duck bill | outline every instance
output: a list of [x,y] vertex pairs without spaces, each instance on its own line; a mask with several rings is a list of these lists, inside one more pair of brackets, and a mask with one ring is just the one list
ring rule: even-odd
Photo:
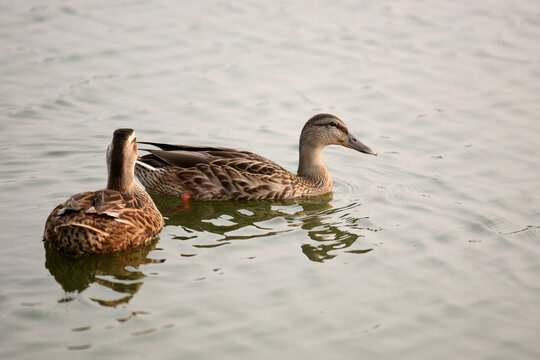
[[377,156],[377,152],[372,150],[367,146],[354,137],[352,134],[349,134],[346,141],[342,143],[343,146],[356,150],[360,152]]

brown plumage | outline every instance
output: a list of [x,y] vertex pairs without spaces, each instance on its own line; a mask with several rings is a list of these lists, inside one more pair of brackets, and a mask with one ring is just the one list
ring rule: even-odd
[[340,119],[330,114],[319,114],[307,121],[300,136],[299,163],[297,175],[291,173],[272,161],[251,152],[219,147],[203,147],[146,142],[141,143],[157,146],[160,150],[147,150],[150,154],[143,156],[135,165],[135,174],[147,190],[168,195],[179,196],[186,194],[196,200],[229,200],[282,199],[323,194],[332,190],[332,180],[322,161],[321,153],[324,147],[332,144],[345,146],[369,154],[377,154],[355,138]]
[[149,195],[134,180],[134,168],[137,157],[137,147],[135,137],[135,132],[131,129],[118,129],[114,133],[112,142],[107,149],[108,181],[107,187],[102,190],[75,194],[53,210],[46,221],[44,236],[45,246],[70,254],[77,255],[105,253],[128,249],[151,240],[160,230],[164,223],[163,218]]

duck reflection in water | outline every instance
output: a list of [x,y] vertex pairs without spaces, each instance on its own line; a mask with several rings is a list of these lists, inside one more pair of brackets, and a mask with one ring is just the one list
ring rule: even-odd
[[[312,241],[306,240],[301,246],[301,251],[310,261],[323,262],[334,258],[341,252],[360,254],[372,251],[371,247],[349,250],[359,238],[364,238],[367,231],[379,231],[371,227],[367,217],[362,218],[354,217],[350,212],[360,204],[352,203],[342,207],[334,207],[330,204],[332,192],[320,196],[287,200],[207,202],[191,202],[189,208],[184,208],[177,198],[164,195],[152,195],[156,204],[165,217],[167,226],[177,226],[183,229],[186,236],[175,236],[179,240],[196,240],[200,233],[217,235],[217,239],[210,244],[194,243],[193,248],[211,248],[229,244],[233,241],[261,238],[302,229]],[[45,266],[67,294],[60,301],[65,302],[75,300],[77,293],[81,293],[95,283],[114,291],[113,300],[93,297],[89,298],[103,306],[114,307],[129,302],[142,286],[147,275],[140,269],[140,265],[165,262],[165,259],[153,259],[148,257],[149,253],[156,248],[157,238],[147,244],[136,247],[127,252],[122,252],[76,257],[47,248]],[[285,224],[267,225],[263,223],[276,218],[285,219]]]
[[[166,225],[179,226],[184,230],[184,234],[173,237],[179,240],[192,240],[198,237],[197,233],[214,234],[220,237],[211,244],[192,244],[196,248],[210,248],[229,244],[233,241],[272,236],[281,233],[289,232],[299,228],[305,230],[310,238],[317,243],[309,242],[300,246],[302,251],[311,261],[322,262],[336,257],[335,251],[354,253],[366,253],[373,249],[369,248],[357,250],[345,250],[353,245],[356,240],[365,236],[351,231],[356,230],[379,231],[368,226],[360,226],[359,223],[365,223],[367,218],[354,218],[348,210],[360,205],[355,203],[339,208],[335,208],[329,203],[332,199],[332,193],[327,193],[320,196],[283,200],[239,201],[230,201],[224,202],[216,201],[190,202],[189,207],[184,208],[182,203],[177,198],[165,195],[151,194],[158,208],[165,218]],[[268,226],[260,223],[281,217],[287,221],[285,226],[276,225]]]
[[46,248],[46,257],[45,266],[67,294],[60,302],[73,301],[76,297],[75,293],[81,293],[94,282],[112,290],[121,297],[112,300],[90,298],[102,306],[115,307],[120,304],[129,302],[142,286],[146,275],[138,268],[143,264],[164,262],[165,261],[148,258],[149,252],[155,248],[159,239],[155,238],[150,242],[127,251],[87,256],[77,257],[61,253],[53,249]]

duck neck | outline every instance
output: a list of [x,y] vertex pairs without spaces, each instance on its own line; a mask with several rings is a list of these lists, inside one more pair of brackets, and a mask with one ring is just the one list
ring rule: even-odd
[[128,167],[124,163],[119,166],[114,166],[114,161],[109,168],[108,177],[107,189],[114,190],[124,193],[132,193],[137,185],[134,180],[134,166]]
[[332,181],[329,173],[322,161],[322,151],[324,146],[308,144],[300,142],[299,161],[299,165],[297,173],[297,176],[307,179],[323,187],[332,187]]

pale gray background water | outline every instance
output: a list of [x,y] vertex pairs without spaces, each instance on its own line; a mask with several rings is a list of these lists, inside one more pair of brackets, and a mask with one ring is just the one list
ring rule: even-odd
[[[540,99],[540,6],[538,1],[246,1],[242,2],[104,1],[3,1],[0,5],[0,286],[0,358],[49,358],[274,359],[536,359],[540,357],[540,161],[538,156]],[[203,203],[177,213],[174,199],[155,197],[168,220],[158,242],[129,254],[73,260],[45,253],[41,240],[44,221],[53,207],[75,192],[102,188],[106,182],[104,152],[115,128],[134,127],[140,140],[228,146],[254,151],[294,171],[297,165],[297,140],[304,122],[316,112],[330,112],[342,118],[359,138],[381,154],[376,158],[333,146],[323,154],[336,186],[333,195],[308,201]]]

